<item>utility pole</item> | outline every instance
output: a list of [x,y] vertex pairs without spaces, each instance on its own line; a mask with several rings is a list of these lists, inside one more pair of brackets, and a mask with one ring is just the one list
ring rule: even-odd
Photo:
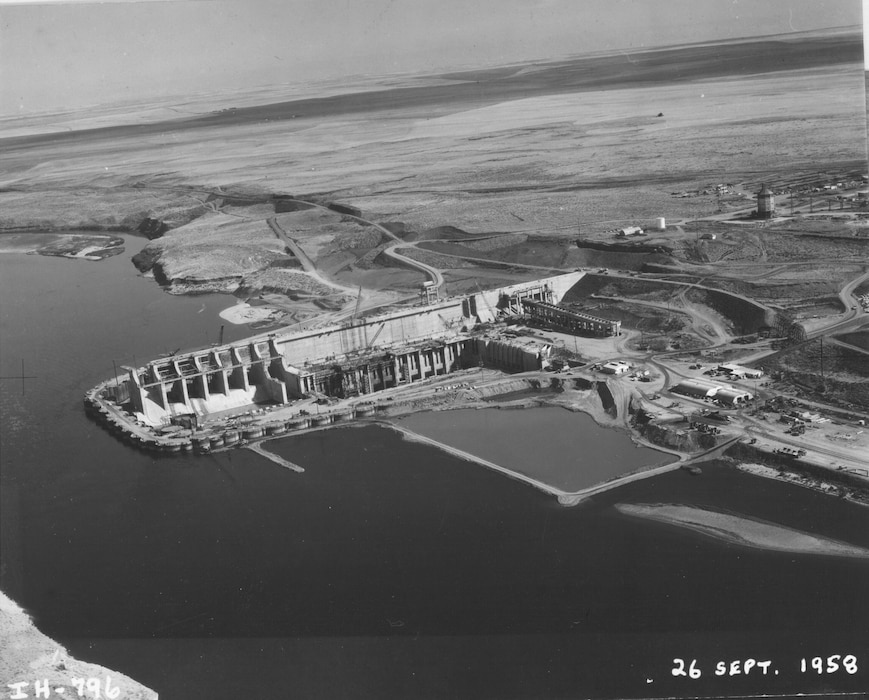
[[819,341],[820,339],[820,363],[821,381],[821,385],[825,388],[824,368],[823,345],[823,336],[820,336]]

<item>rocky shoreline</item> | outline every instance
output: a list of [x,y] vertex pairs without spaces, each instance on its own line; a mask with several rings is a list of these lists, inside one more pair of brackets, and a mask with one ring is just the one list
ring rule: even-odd
[[866,492],[855,489],[842,491],[842,486],[794,472],[784,471],[760,464],[745,462],[738,462],[735,467],[740,470],[754,475],[783,481],[829,495],[843,498],[852,503],[869,508],[869,496]]
[[[70,696],[87,695],[91,697],[117,697],[126,700],[157,700],[158,694],[125,675],[98,665],[79,660],[69,655],[66,649],[39,631],[31,619],[22,608],[4,593],[0,591],[0,687],[8,689],[9,697],[40,697],[35,683],[57,693],[65,693]],[[82,679],[87,685],[81,694],[72,679]],[[87,689],[99,682],[100,693],[89,693]]]

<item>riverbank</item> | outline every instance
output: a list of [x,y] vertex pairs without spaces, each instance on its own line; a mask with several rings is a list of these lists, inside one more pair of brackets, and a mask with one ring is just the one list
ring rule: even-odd
[[[94,697],[103,695],[131,700],[157,700],[158,694],[130,678],[112,670],[71,657],[63,647],[39,631],[25,611],[4,593],[0,591],[0,687],[9,688],[10,697],[39,697],[34,684],[38,682],[57,693],[82,694],[72,682],[73,678],[83,679],[87,683],[100,682],[101,693],[94,693],[85,688],[84,693]],[[14,693],[15,686],[21,694]]]
[[770,522],[733,513],[715,511],[691,506],[674,504],[620,504],[615,505],[616,510],[623,514],[664,523],[683,528],[732,544],[767,550],[792,553],[859,558],[869,558],[869,550],[843,542],[807,533]]
[[853,488],[849,488],[805,475],[778,469],[756,463],[738,462],[735,467],[740,470],[754,475],[786,482],[829,495],[842,498],[858,505],[869,508],[869,493]]

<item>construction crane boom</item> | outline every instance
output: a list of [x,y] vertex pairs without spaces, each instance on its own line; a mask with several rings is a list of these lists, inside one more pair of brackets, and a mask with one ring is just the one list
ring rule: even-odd
[[475,283],[480,296],[490,314],[491,318],[493,322],[497,320],[497,316],[483,293],[478,280],[475,279]]
[[362,295],[362,286],[360,285],[358,289],[357,298],[355,308],[353,314],[351,318],[351,323],[355,323],[357,319],[359,312],[361,303]]
[[372,339],[367,344],[366,348],[371,348],[385,326],[386,324],[385,322],[380,325]]

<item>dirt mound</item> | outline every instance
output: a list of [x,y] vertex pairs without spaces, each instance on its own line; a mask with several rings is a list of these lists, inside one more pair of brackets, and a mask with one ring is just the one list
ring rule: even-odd
[[648,279],[621,277],[612,277],[607,274],[586,274],[561,300],[566,303],[580,301],[593,294],[600,294],[604,296],[615,296],[636,298],[641,300],[658,301],[663,300],[679,290],[679,286]]
[[396,236],[407,241],[414,241],[419,239],[419,234],[404,223],[397,221],[395,222],[383,222],[381,225]]
[[441,226],[423,230],[418,235],[419,240],[438,240],[451,239],[472,238],[476,236],[454,226]]
[[360,255],[377,246],[383,241],[384,236],[380,230],[370,227],[360,229],[344,231],[336,233],[332,240],[333,249],[339,251],[353,251]]
[[802,279],[765,279],[759,282],[729,279],[710,280],[705,286],[713,286],[727,291],[757,299],[771,300],[775,302],[798,301],[802,299],[814,300],[830,298],[837,299],[840,282],[836,279],[819,280],[808,278],[808,274],[804,274]]
[[856,348],[827,342],[820,338],[801,344],[765,360],[765,365],[777,372],[786,380],[817,394],[817,399],[846,406],[858,406],[865,409],[869,404],[869,364],[866,353]]
[[702,449],[709,449],[715,446],[715,437],[706,433],[701,433],[667,425],[648,423],[643,426],[638,426],[641,433],[645,438],[654,444],[685,452],[692,452]]
[[524,244],[530,237],[526,234],[500,234],[492,236],[488,236],[484,238],[469,240],[460,244],[442,243],[432,243],[427,245],[434,246],[438,245],[445,246],[454,246],[455,248],[464,250],[469,254],[503,250],[515,246]]
[[329,209],[338,213],[345,214],[354,217],[362,217],[362,210],[354,206],[342,204],[336,202],[332,202],[326,205]]
[[400,267],[395,260],[382,252],[388,247],[388,243],[382,243],[369,251],[357,259],[356,263],[354,263],[354,267],[364,270],[381,267]]
[[274,204],[274,213],[290,213],[314,208],[313,205],[302,202],[283,199],[277,199]]
[[400,251],[405,256],[409,258],[440,269],[453,269],[472,268],[478,266],[473,262],[456,257],[447,257],[432,251],[421,248],[408,248]]
[[433,252],[448,255],[489,260],[493,262],[555,268],[566,268],[579,266],[575,249],[565,239],[548,239],[529,236],[525,234],[497,234],[461,242],[433,241],[420,244],[420,248]]
[[152,246],[147,246],[132,257],[132,262],[139,272],[144,273],[151,271],[154,265],[159,259],[161,250]]
[[164,222],[150,217],[145,217],[141,222],[137,228],[138,232],[143,234],[150,240],[161,237],[170,227]]
[[739,334],[744,335],[755,333],[763,328],[774,326],[776,321],[774,312],[766,309],[748,300],[717,290],[694,288],[686,294],[689,301],[707,306],[714,309],[732,323],[733,327]]
[[237,293],[245,295],[257,294],[263,292],[281,294],[293,300],[306,299],[316,296],[327,296],[335,293],[334,289],[320,283],[307,274],[289,269],[273,268],[261,270],[245,276],[239,285]]
[[672,262],[671,256],[657,252],[627,252],[586,248],[580,248],[572,252],[571,258],[577,267],[605,268],[638,271],[645,270],[650,264],[661,264],[665,265]]
[[669,246],[638,243],[610,243],[591,241],[579,240],[574,242],[578,248],[596,250],[607,252],[614,252],[634,254],[658,254],[671,255],[673,251]]

